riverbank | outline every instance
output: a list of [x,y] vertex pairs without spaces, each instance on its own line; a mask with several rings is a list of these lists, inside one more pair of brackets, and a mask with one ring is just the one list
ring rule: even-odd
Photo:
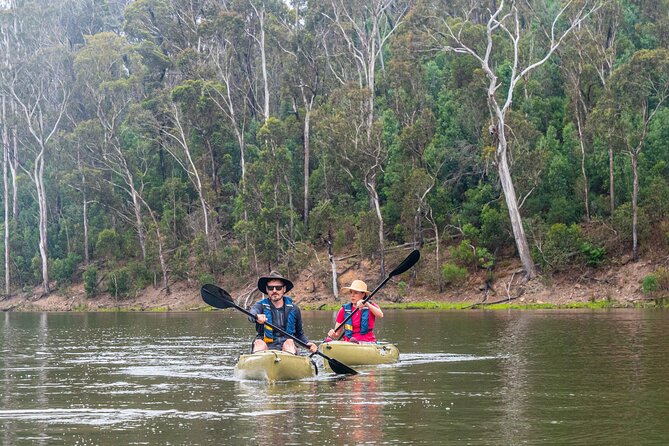
[[[430,272],[430,259],[424,257],[419,263],[419,268],[392,279],[374,297],[384,308],[409,309],[462,309],[483,308],[492,309],[507,308],[530,309],[563,308],[622,308],[663,305],[665,301],[655,296],[645,295],[642,290],[642,279],[663,265],[664,259],[644,259],[637,262],[621,259],[604,267],[574,270],[548,275],[544,274],[529,282],[524,280],[520,264],[514,260],[497,265],[494,280],[486,283],[484,271],[471,274],[463,285],[455,287],[444,286],[441,293]],[[92,298],[87,298],[80,283],[61,288],[44,297],[38,289],[14,295],[0,301],[0,311],[203,311],[212,310],[201,300],[199,292],[200,284],[194,281],[181,281],[171,285],[169,294],[163,290],[150,287],[130,297],[116,299],[107,293],[101,293]],[[340,293],[339,299],[334,298],[330,285],[331,278],[323,265],[310,265],[293,279],[295,287],[291,294],[303,309],[337,309],[345,295]],[[368,279],[380,276],[377,266],[366,260],[359,261],[354,258],[339,262],[342,272],[339,276],[339,286],[344,286],[357,278],[366,278],[369,288],[373,289],[382,279]],[[226,289],[243,305],[247,305],[261,298],[253,282],[233,286],[222,280],[218,284]],[[407,253],[400,252],[388,258],[388,265],[399,264]]]

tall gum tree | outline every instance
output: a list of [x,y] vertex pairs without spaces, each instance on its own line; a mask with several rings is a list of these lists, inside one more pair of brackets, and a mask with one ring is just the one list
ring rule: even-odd
[[[383,143],[376,134],[378,125],[375,121],[375,103],[377,63],[383,64],[383,52],[388,40],[402,23],[406,13],[413,2],[409,0],[400,1],[392,0],[374,0],[366,2],[360,2],[356,0],[333,0],[324,4],[323,15],[332,23],[332,27],[337,36],[338,46],[330,47],[329,39],[322,39],[327,53],[340,52],[353,62],[353,69],[343,64],[336,66],[329,61],[330,69],[338,80],[345,86],[352,79],[356,79],[360,91],[364,93],[359,99],[363,112],[362,121],[366,137],[366,142],[355,138],[355,143],[347,149],[356,148],[361,151],[362,159],[370,164],[361,167],[363,182],[370,198],[371,206],[378,220],[379,253],[381,268],[380,275],[385,278],[385,244],[384,225],[378,188],[379,178],[387,157],[387,148],[382,147]],[[346,160],[353,160],[351,152],[344,155]],[[346,170],[351,176],[353,171]]]
[[[568,35],[575,29],[594,11],[600,7],[599,3],[567,1],[556,13],[546,10],[543,4],[531,5],[513,1],[486,2],[483,6],[479,4],[465,9],[460,17],[451,16],[444,18],[439,13],[433,16],[434,22],[440,24],[439,28],[429,31],[443,51],[470,56],[477,60],[488,81],[487,100],[491,118],[490,133],[496,143],[495,160],[511,223],[517,250],[527,279],[536,278],[537,270],[531,255],[520,212],[520,207],[510,169],[507,117],[512,107],[515,90],[519,83],[530,75],[532,71],[543,65],[564,42]],[[500,74],[495,56],[506,53],[511,64],[507,74]],[[525,45],[532,38],[532,44]],[[478,21],[486,23],[479,26]],[[525,11],[520,9],[529,6]]]
[[103,142],[101,147],[94,147],[91,154],[109,171],[117,174],[124,182],[122,189],[127,192],[131,200],[134,223],[138,236],[143,261],[146,259],[146,237],[142,214],[141,188],[137,186],[136,174],[133,172],[132,161],[127,158],[122,146],[121,127],[130,105],[138,96],[140,87],[139,83],[141,71],[138,56],[124,38],[111,33],[101,33],[87,38],[87,45],[77,53],[74,66],[77,74],[77,83],[87,94],[90,117],[96,121],[100,128]]
[[24,140],[23,144],[31,149],[34,156],[31,170],[26,172],[34,184],[39,208],[39,250],[42,263],[42,278],[44,295],[50,294],[48,266],[48,238],[47,229],[48,209],[46,188],[44,177],[47,153],[51,140],[59,129],[68,104],[70,93],[67,70],[67,52],[61,47],[56,47],[37,54],[19,67],[10,83],[10,90],[15,101],[18,105],[19,114],[31,140]]
[[669,100],[669,50],[665,49],[641,50],[635,53],[629,61],[615,70],[611,77],[611,88],[616,100],[611,102],[615,109],[615,115],[619,122],[620,138],[630,159],[633,177],[632,198],[632,256],[635,261],[639,259],[638,222],[639,176],[639,157],[645,145],[651,122],[657,113]]

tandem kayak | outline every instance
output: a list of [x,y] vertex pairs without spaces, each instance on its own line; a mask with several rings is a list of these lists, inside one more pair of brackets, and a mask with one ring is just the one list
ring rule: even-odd
[[371,365],[395,363],[399,361],[399,351],[396,345],[389,343],[356,343],[341,341],[331,341],[322,343],[319,347],[320,351],[330,357],[350,366],[359,365]]
[[267,350],[254,353],[241,355],[235,367],[234,371],[235,377],[247,380],[281,381],[296,380],[314,377],[317,373],[316,365],[312,362],[310,356],[301,356],[281,351],[271,350]]

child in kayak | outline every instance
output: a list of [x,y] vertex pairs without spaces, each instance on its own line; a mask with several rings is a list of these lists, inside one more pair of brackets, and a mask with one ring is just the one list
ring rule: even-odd
[[[328,331],[327,341],[341,336],[343,330],[344,335],[342,339],[345,341],[358,343],[363,342],[376,342],[373,330],[376,318],[383,318],[383,312],[377,304],[370,301],[364,302],[365,297],[369,295],[366,283],[361,280],[354,280],[349,287],[344,287],[341,289],[350,291],[350,296],[351,302],[344,304],[337,314],[335,328]],[[348,318],[344,326],[341,326],[343,321]]]

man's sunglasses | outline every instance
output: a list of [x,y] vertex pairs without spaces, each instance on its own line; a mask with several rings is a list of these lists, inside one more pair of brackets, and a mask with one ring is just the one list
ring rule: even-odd
[[267,291],[273,291],[273,290],[277,291],[281,290],[286,286],[282,285],[278,285],[280,286],[274,285],[267,285],[266,287]]

